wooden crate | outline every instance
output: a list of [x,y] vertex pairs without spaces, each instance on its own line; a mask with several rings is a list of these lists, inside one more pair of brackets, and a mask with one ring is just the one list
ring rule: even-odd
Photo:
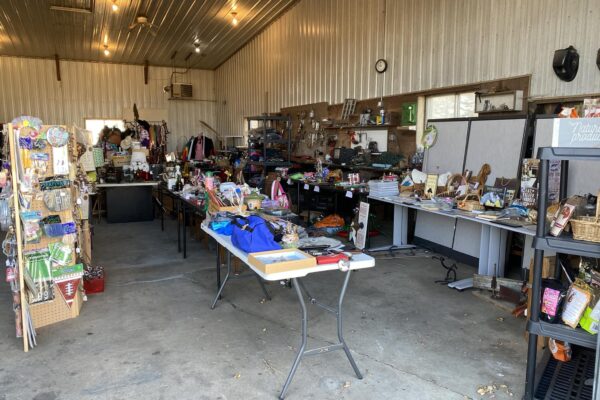
[[37,304],[33,304],[29,306],[30,312],[35,329],[79,316],[83,301],[82,295],[79,289],[70,308],[57,285],[54,285],[54,291],[55,297],[53,300]]

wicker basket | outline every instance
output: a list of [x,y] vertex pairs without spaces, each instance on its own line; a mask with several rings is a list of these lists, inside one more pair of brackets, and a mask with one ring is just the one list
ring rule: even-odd
[[576,240],[589,241],[593,242],[600,243],[600,201],[597,201],[596,213],[596,217],[581,217],[575,218],[570,221],[572,229],[573,237]]
[[424,183],[417,183],[419,184],[414,184],[410,186],[399,186],[400,190],[400,192],[417,192],[420,194],[424,193],[425,185]]
[[480,195],[472,193],[470,194],[463,195],[456,198],[457,204],[457,208],[464,211],[472,211],[485,210],[484,206],[480,204]]

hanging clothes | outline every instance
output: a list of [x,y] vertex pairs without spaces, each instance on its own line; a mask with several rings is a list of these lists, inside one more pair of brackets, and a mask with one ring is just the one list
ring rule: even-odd
[[189,160],[201,160],[209,157],[215,154],[214,144],[211,138],[207,137],[201,134],[199,137],[193,138],[189,148]]

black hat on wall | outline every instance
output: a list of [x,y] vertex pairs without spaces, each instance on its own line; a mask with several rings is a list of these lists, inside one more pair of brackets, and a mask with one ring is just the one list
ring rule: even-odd
[[569,46],[568,48],[556,50],[554,54],[553,63],[553,68],[556,75],[562,80],[568,82],[572,81],[576,77],[578,69],[579,61],[579,55],[577,51],[573,46]]

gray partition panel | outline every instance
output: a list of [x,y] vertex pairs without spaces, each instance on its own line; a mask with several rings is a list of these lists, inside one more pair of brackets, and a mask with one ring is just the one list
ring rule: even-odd
[[452,249],[455,219],[453,218],[443,216],[424,211],[417,211],[415,231],[415,236],[446,247]]
[[[600,188],[600,181],[597,179],[589,179],[592,177],[600,177],[600,163],[596,161],[569,161],[568,187],[567,190],[569,195],[592,193],[596,194]],[[551,147],[552,143],[553,122],[553,118],[536,119],[536,127],[534,141],[534,146],[533,157],[537,156],[537,149],[540,147]]]
[[479,259],[479,257],[481,234],[481,224],[475,222],[463,220],[457,220],[456,232],[453,249],[457,251],[471,256]]
[[497,177],[512,178],[518,177],[521,164],[524,142],[526,118],[516,118],[514,119],[480,120],[472,120],[470,129],[465,168],[471,170],[476,175],[484,163],[490,164],[492,170],[486,183],[488,185],[493,185]]
[[463,170],[464,157],[467,143],[469,120],[432,120],[427,123],[436,126],[438,133],[436,143],[429,149],[425,151],[423,167],[424,172],[435,174],[442,174],[448,171],[455,173],[461,173]]
[[[436,143],[429,149],[425,151],[423,171],[428,173],[441,174],[449,171],[454,173],[463,171],[463,166],[468,134],[469,120],[432,120],[427,122],[436,126],[438,133]],[[452,249],[455,225],[455,219],[424,212],[417,212],[415,231],[415,236]]]

